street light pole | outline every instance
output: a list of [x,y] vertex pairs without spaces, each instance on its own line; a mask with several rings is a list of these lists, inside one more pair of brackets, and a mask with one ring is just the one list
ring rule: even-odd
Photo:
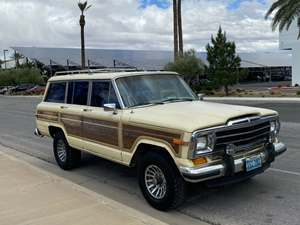
[[7,69],[6,58],[6,52],[8,52],[8,50],[3,50],[4,54],[4,61],[5,69]]

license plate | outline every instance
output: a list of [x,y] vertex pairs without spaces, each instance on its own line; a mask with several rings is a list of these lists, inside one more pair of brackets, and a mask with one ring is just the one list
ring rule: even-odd
[[262,167],[262,161],[260,156],[253,156],[255,157],[247,158],[246,161],[246,171],[248,172],[256,169]]

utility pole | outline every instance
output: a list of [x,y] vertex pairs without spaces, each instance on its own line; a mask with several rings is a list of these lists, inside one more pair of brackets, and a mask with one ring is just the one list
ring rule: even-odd
[[178,60],[178,57],[182,57],[183,55],[183,40],[182,21],[181,5],[181,0],[173,0],[173,20],[174,44],[174,60],[175,62],[177,58]]
[[178,10],[177,8],[178,12],[178,29],[179,45],[179,56],[182,57],[183,55],[183,37],[182,22],[181,4],[181,0],[178,0]]
[[173,26],[174,42],[174,61],[176,61],[178,57],[178,46],[179,48],[178,43],[178,17],[177,4],[177,0],[173,0]]
[[85,69],[86,63],[85,64],[86,59],[85,52],[85,35],[84,31],[86,22],[85,21],[85,17],[84,12],[86,12],[91,6],[92,5],[87,6],[87,1],[83,1],[85,2],[80,2],[79,1],[78,6],[81,12],[79,23],[81,28],[81,65],[82,69]]

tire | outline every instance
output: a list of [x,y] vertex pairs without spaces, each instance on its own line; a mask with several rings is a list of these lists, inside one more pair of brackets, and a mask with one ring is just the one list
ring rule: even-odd
[[63,133],[64,132],[58,132],[54,135],[53,144],[53,149],[55,158],[57,163],[61,169],[66,170],[70,170],[77,167],[79,165],[81,158],[81,151],[74,149],[70,147]]
[[[148,203],[153,207],[161,211],[165,211],[179,207],[185,200],[186,184],[174,163],[167,157],[162,154],[154,153],[147,153],[141,160],[138,165],[138,173],[139,185],[144,196]],[[150,177],[155,173],[152,171],[158,171],[157,173],[161,175],[156,178],[158,179],[153,179],[154,176]],[[154,187],[160,190],[154,191],[152,186],[154,181]],[[151,191],[154,192],[152,195]]]

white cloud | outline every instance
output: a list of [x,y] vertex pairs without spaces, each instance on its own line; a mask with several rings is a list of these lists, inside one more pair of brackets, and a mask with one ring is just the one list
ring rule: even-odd
[[[166,9],[161,9],[153,5],[144,9],[140,8],[137,0],[91,0],[88,2],[94,6],[87,12],[86,41],[87,47],[100,48],[141,49],[157,49],[172,50],[172,8]],[[227,10],[228,0],[184,0],[183,5],[183,16],[185,48],[193,48],[203,51],[210,38],[211,34],[215,34],[220,24],[227,33],[228,38],[235,41],[239,51],[257,51],[274,50],[278,48],[278,33],[272,33],[269,21],[264,21],[264,15],[272,0],[264,5],[255,0],[242,2],[238,10],[232,11]],[[0,49],[6,48],[10,46],[35,46],[58,47],[80,47],[79,27],[78,23],[80,11],[77,7],[77,0],[54,0],[50,1],[40,0],[0,0],[1,27],[0,38]]]

